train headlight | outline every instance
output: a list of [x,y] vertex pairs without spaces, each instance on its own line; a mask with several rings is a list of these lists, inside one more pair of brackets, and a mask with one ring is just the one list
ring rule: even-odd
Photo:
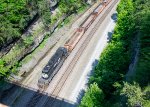
[[48,75],[44,73],[42,73],[42,77],[46,79],[48,78]]

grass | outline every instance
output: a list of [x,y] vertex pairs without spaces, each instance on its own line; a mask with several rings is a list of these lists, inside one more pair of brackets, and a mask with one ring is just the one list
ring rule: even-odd
[[16,57],[18,57],[22,52],[25,48],[25,45],[19,44],[16,45],[16,46],[12,48],[10,52],[4,56],[3,57],[2,59],[5,61],[7,62],[5,63],[9,63],[13,64],[17,61]]
[[21,64],[22,65],[30,61],[31,58],[38,52],[45,47],[46,44],[48,40],[48,36],[46,36],[42,43],[30,54],[28,55],[20,62]]

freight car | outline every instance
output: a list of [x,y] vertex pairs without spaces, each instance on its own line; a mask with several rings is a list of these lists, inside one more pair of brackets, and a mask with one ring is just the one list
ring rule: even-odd
[[65,43],[64,47],[58,48],[54,55],[52,57],[42,71],[42,74],[39,80],[38,81],[38,85],[39,87],[43,87],[47,86],[54,76],[58,71],[63,64],[63,63],[68,56],[75,47],[76,45],[80,40],[86,31],[91,25],[97,17],[109,3],[112,0],[106,0],[98,6],[80,26],[75,32],[71,38],[72,39],[70,39]]
[[93,14],[95,14],[97,16],[102,12],[105,7],[105,5],[101,4],[94,10]]
[[54,55],[53,55],[47,64],[42,71],[42,73],[41,77],[38,81],[38,86],[42,88],[45,86],[47,86],[53,77],[58,71],[67,57],[68,55],[68,53],[66,49],[67,48],[61,47],[59,48],[58,48]]
[[75,32],[71,38],[72,39],[70,39],[66,42],[64,46],[67,50],[69,53],[73,50],[75,46],[79,41],[82,36],[83,36],[84,32],[85,32],[83,28],[78,28]]
[[94,21],[96,17],[96,15],[95,14],[91,14],[80,26],[80,28],[82,28],[86,31],[91,25]]

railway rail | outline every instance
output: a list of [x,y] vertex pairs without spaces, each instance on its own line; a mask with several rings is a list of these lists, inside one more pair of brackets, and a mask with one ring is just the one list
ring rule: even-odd
[[119,0],[114,0],[112,4],[110,6],[105,12],[97,23],[92,30],[93,31],[89,33],[87,37],[82,44],[80,48],[77,52],[75,56],[69,65],[65,72],[62,76],[57,85],[54,89],[52,93],[50,93],[56,97],[51,99],[51,100],[47,98],[47,99],[44,104],[43,106],[46,106],[48,102],[50,106],[51,104],[51,107],[53,107],[54,102],[55,104],[55,99],[57,99],[57,97],[64,85],[67,79],[71,73],[71,72],[73,68],[77,62],[79,58],[80,57],[87,46],[87,45],[97,30],[107,15],[112,9]]

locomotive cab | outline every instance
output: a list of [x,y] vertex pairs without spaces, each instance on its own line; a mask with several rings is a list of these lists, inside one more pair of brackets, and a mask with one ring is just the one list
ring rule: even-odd
[[48,72],[51,66],[50,65],[46,65],[48,66],[45,66],[42,72],[42,78],[47,79],[48,79],[49,75],[48,77]]

